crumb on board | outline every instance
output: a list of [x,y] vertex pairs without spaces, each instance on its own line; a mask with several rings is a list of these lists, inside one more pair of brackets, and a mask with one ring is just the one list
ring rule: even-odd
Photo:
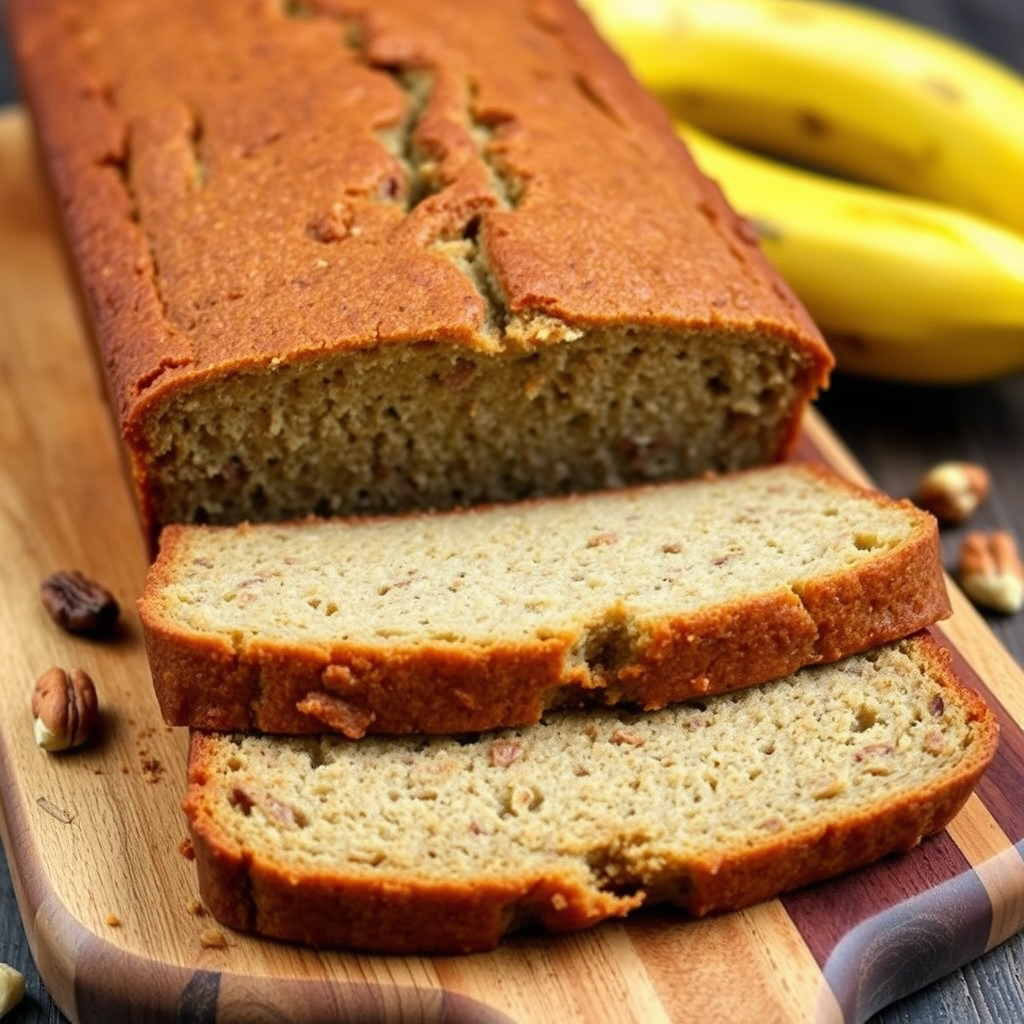
[[106,924],[112,928],[117,928],[121,926],[121,918],[115,913],[112,912],[107,914],[106,919]]
[[187,906],[188,913],[193,916],[200,917],[205,916],[206,910],[202,903],[197,898],[193,898],[188,901]]
[[150,783],[155,783],[159,782],[164,772],[164,768],[160,760],[149,755],[148,751],[140,751],[139,754],[141,771],[145,780]]
[[195,850],[192,841],[190,837],[185,837],[179,844],[178,848],[181,855],[187,860],[191,861],[195,859]]
[[199,939],[202,947],[219,949],[227,947],[227,939],[223,932],[214,928],[206,928],[200,934]]

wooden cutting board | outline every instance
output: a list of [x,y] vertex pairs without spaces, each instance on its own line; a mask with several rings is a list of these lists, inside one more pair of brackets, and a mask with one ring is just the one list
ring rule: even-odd
[[[742,912],[689,923],[667,909],[563,938],[520,934],[492,954],[445,958],[379,957],[303,949],[226,933],[199,907],[192,864],[181,854],[186,732],[164,727],[155,704],[134,607],[147,563],[120,462],[119,451],[34,162],[25,118],[19,110],[0,111],[0,703],[0,829],[26,930],[41,976],[62,1011],[74,1021],[177,1021],[514,1022],[520,1024],[747,1020],[753,1007],[764,1022],[854,1022],[975,957],[1024,926],[1024,816],[1013,804],[1024,748],[1024,675],[956,590],[954,617],[942,630],[962,656],[968,676],[997,706],[1003,725],[1001,752],[974,797],[948,830],[907,855]],[[96,679],[104,712],[96,742],[74,755],[46,755],[34,745],[28,695],[36,677],[50,665],[81,666]],[[66,636],[50,621],[38,598],[39,581],[52,570],[74,567],[102,581],[119,596],[124,610],[121,635],[105,643]],[[810,416],[804,445],[856,478],[861,473],[821,421]]]

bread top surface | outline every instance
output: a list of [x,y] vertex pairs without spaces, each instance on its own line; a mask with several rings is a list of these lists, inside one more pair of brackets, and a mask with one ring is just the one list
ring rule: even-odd
[[924,830],[942,828],[995,754],[999,730],[993,713],[949,670],[948,655],[930,636],[921,635],[755,688],[639,715],[607,710],[553,713],[542,724],[466,737],[348,741],[335,737],[284,738],[195,733],[192,740],[186,808],[197,842],[216,855],[221,869],[237,861],[267,882],[277,876],[289,887],[374,883],[387,888],[494,886],[526,895],[543,880],[574,892],[654,892],[682,876],[721,872],[723,892],[731,891],[729,868],[771,850],[775,865],[792,853],[805,880],[814,876],[813,844],[846,828],[866,829],[877,852],[913,845]]
[[147,6],[131,0],[12,0],[9,15],[24,82],[60,198],[122,416],[188,377],[317,356],[324,351],[408,342],[446,342],[485,351],[549,345],[591,327],[626,324],[645,329],[694,330],[761,331],[799,349],[823,376],[831,362],[818,333],[713,184],[700,176],[664,116],[568,0],[509,0],[468,6],[452,0],[375,3],[213,3],[197,0]]
[[766,602],[777,592],[796,593],[893,557],[906,570],[939,570],[932,548],[928,563],[899,561],[899,550],[932,538],[936,528],[931,516],[909,503],[861,488],[815,466],[793,464],[683,482],[448,512],[221,527],[168,527],[140,606],[145,626],[177,633],[183,642],[205,635],[231,636],[235,651],[254,643],[388,648],[500,645],[586,637],[618,622],[636,641],[655,625],[730,604]]

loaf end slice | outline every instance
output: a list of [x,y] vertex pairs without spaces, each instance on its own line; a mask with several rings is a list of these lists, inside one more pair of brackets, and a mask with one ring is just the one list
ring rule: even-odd
[[848,483],[827,470],[787,464],[709,479],[436,514],[240,526],[168,527],[139,606],[155,690],[167,722],[207,729],[299,733],[335,731],[354,739],[373,733],[452,733],[536,722],[548,707],[619,703],[651,710],[679,700],[741,688],[894,640],[949,614],[935,519],[912,505]]
[[759,250],[755,235],[690,159],[661,106],[644,91],[571,0],[467,4],[462,0],[232,4],[193,0],[143,7],[125,0],[13,0],[5,6],[12,50],[58,205],[132,474],[143,527],[151,537],[167,522],[263,520],[458,505],[677,477],[780,459],[791,449],[807,404],[827,381],[834,359],[802,306]]
[[946,825],[965,801],[997,750],[997,723],[991,710],[951,670],[949,652],[926,632],[887,646],[749,690],[637,715],[609,709],[553,713],[536,725],[473,737],[368,739],[356,745],[337,737],[274,737],[193,732],[185,810],[196,858],[201,896],[214,915],[230,928],[303,943],[392,952],[464,952],[492,948],[506,933],[525,926],[572,931],[664,901],[694,916],[739,908],[911,848]]

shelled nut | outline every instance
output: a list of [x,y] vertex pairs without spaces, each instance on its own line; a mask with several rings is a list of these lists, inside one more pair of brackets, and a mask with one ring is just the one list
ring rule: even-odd
[[76,570],[63,570],[52,574],[41,582],[40,594],[45,607],[55,621],[68,632],[93,636],[100,636],[111,632],[119,617],[120,609],[115,597],[101,584]]
[[993,531],[988,533],[972,532],[965,537],[958,566],[957,576],[963,590],[976,604],[1009,614],[1017,612],[1024,606],[1024,571],[1013,536],[1008,531]]
[[4,1016],[22,1000],[25,994],[25,979],[21,973],[6,963],[0,963],[0,1017]]
[[918,487],[917,503],[945,523],[954,524],[963,522],[971,516],[988,495],[990,487],[990,475],[986,469],[974,463],[963,461],[948,461],[937,464],[924,475]]
[[53,667],[46,671],[37,681],[33,690],[31,702],[36,742],[43,749],[49,752],[69,749],[83,745],[92,734],[99,717],[98,702],[94,683],[86,672],[77,668],[69,672],[59,667]]

